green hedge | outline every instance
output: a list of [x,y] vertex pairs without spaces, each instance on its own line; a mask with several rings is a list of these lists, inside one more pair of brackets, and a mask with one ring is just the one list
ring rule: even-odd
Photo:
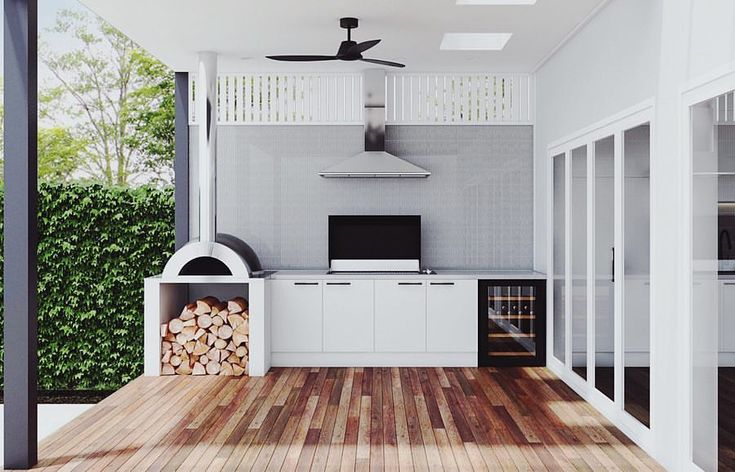
[[172,188],[113,188],[96,185],[68,184],[42,184],[39,196],[39,228],[40,238],[38,250],[39,288],[39,388],[48,390],[89,389],[109,390],[116,389],[142,373],[143,353],[143,278],[161,272],[165,262],[174,249],[174,204]]

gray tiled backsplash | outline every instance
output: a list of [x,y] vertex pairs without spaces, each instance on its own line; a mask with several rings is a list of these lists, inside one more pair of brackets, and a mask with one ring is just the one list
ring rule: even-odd
[[[222,126],[218,132],[218,231],[236,235],[252,245],[265,268],[314,268],[327,266],[327,217],[331,214],[420,214],[422,218],[422,264],[433,268],[506,269],[531,269],[533,265],[533,130],[531,126],[388,126],[385,149],[433,172],[429,179],[323,179],[316,174],[320,171],[363,149],[363,126]],[[196,132],[192,129],[192,190],[196,187]],[[196,234],[197,196],[192,192],[192,233]]]

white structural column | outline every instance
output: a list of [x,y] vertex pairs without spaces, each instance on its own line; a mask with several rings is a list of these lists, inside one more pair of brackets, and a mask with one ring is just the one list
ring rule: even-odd
[[684,162],[678,140],[671,137],[681,137],[687,130],[682,129],[679,108],[680,91],[686,77],[690,17],[690,0],[662,1],[659,77],[656,101],[655,117],[652,124],[651,185],[651,246],[652,254],[651,277],[651,301],[655,309],[651,314],[652,343],[651,348],[651,424],[654,456],[669,470],[684,470],[683,465],[688,463],[691,449],[689,445],[685,393],[688,389],[689,332],[686,327],[687,310],[684,292],[690,289],[684,278],[689,252],[683,243],[682,235],[678,230],[683,220],[685,204],[682,200],[681,186],[690,184],[683,177]]

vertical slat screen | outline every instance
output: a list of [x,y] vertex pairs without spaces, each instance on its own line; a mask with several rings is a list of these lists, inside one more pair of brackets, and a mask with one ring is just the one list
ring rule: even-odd
[[720,124],[735,125],[735,93],[730,92],[728,93],[717,97],[716,102],[716,111],[715,109],[716,121]]
[[243,83],[242,92],[244,95],[243,100],[244,104],[243,109],[243,123],[246,124],[253,122],[252,115],[252,76],[243,76]]
[[[527,74],[451,73],[388,73],[386,79],[386,119],[388,124],[533,124],[535,111],[534,84],[533,77]],[[249,73],[249,74],[220,74],[217,97],[219,123],[225,125],[289,124],[361,124],[363,120],[363,87],[361,74],[343,74]],[[729,94],[718,99],[718,115],[721,122],[735,122],[733,96]],[[190,94],[190,123],[196,123],[196,79],[193,73]]]

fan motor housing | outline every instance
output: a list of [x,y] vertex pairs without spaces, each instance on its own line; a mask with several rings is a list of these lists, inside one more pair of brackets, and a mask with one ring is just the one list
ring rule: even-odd
[[347,54],[350,49],[357,44],[355,41],[349,40],[345,40],[347,41],[342,41],[338,50],[337,55],[343,60],[356,60],[361,58],[361,55],[354,55],[350,56]]
[[358,19],[353,17],[344,17],[340,19],[340,27],[346,29],[353,29],[358,27]]

